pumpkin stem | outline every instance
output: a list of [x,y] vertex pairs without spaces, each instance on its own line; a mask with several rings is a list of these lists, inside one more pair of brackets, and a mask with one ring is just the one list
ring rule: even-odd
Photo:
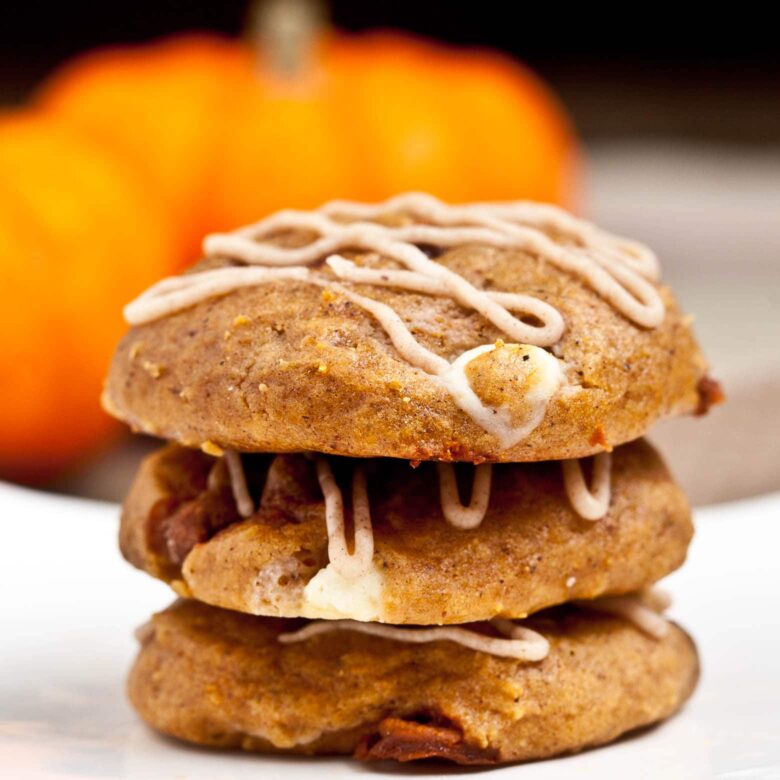
[[323,0],[262,0],[251,5],[248,30],[257,54],[258,69],[269,68],[274,75],[287,79],[307,71],[313,64],[314,44],[326,20],[326,13]]

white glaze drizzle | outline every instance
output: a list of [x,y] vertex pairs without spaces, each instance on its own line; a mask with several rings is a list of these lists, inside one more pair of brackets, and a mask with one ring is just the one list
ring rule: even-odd
[[[443,297],[448,296],[448,290],[442,280],[414,271],[395,269],[381,269],[361,267],[339,255],[333,255],[326,259],[326,264],[338,278],[355,283],[389,287]],[[545,302],[531,296],[515,293],[489,291],[485,293],[489,298],[510,311],[520,312],[533,316],[543,323],[540,327],[523,324],[528,330],[524,341],[539,346],[549,346],[556,343],[562,335],[565,328],[564,321],[558,310]]]
[[[367,219],[376,219],[389,212],[396,211],[407,211],[418,217],[444,225],[461,223],[489,225],[497,219],[555,231],[581,243],[588,248],[606,255],[615,257],[632,266],[637,272],[649,279],[657,279],[660,272],[658,261],[653,252],[646,246],[606,232],[591,223],[574,217],[562,209],[553,205],[526,201],[504,202],[487,202],[456,206],[446,206],[432,196],[422,193],[403,193],[379,204],[363,204],[350,201],[334,200],[324,206],[321,211],[332,216],[345,215]],[[476,221],[473,216],[475,211],[480,213]]]
[[[352,501],[354,532],[354,552],[349,554],[346,540],[343,496],[325,456],[315,456],[315,467],[325,503],[329,561],[343,577],[358,578],[371,568],[374,550],[374,540],[364,469],[358,465],[354,466],[352,478]],[[407,642],[453,641],[481,652],[526,660],[541,660],[516,653],[538,653],[544,638],[531,630],[501,618],[490,621],[502,633],[521,643],[523,648],[506,640],[498,640],[456,628],[410,629],[345,620],[314,622],[297,632],[279,636],[280,641],[300,641],[330,630],[353,630]],[[438,462],[437,467],[439,477],[441,506],[444,517],[454,527],[465,530],[478,527],[486,514],[490,498],[492,464],[482,464],[476,467],[470,503],[466,507],[460,502],[454,465]],[[644,632],[658,639],[663,638],[669,630],[668,622],[658,613],[668,608],[672,599],[658,588],[649,588],[638,594],[600,597],[592,600],[575,602],[587,608],[616,615],[632,622]],[[605,514],[609,503],[609,482],[610,458],[608,453],[600,453],[594,465],[595,496],[586,488],[579,461],[565,461],[576,466],[576,477],[565,488],[575,510],[586,519],[597,519]],[[228,471],[235,501],[242,517],[254,514],[254,505],[247,489],[245,474],[239,454],[233,451],[225,451],[223,459]],[[217,463],[209,475],[209,480],[216,476]]]
[[[545,637],[531,629],[504,618],[493,618],[489,623],[507,638],[489,637],[460,627],[440,626],[429,628],[407,627],[347,620],[314,620],[299,630],[278,634],[278,641],[287,644],[305,641],[316,636],[337,631],[352,631],[395,641],[417,644],[439,641],[450,641],[479,652],[526,661],[541,661],[549,654],[549,643]],[[577,602],[581,607],[618,616],[635,624],[638,628],[652,637],[659,640],[666,636],[669,630],[669,622],[658,613],[669,606],[670,601],[666,595],[654,589],[648,589],[640,593],[621,596],[607,596],[588,601]]]
[[450,370],[451,366],[449,362],[435,353],[425,348],[416,340],[395,310],[386,304],[358,294],[338,284],[329,284],[328,286],[345,297],[350,301],[363,308],[374,316],[383,328],[398,351],[410,364],[434,376],[441,376]]
[[[343,497],[325,456],[316,456],[316,471],[325,501],[329,559],[341,575],[352,579],[367,573],[373,559],[374,539],[364,470],[359,466],[354,466],[352,482],[352,498],[355,533],[355,546],[353,554],[348,553],[346,538]],[[454,527],[463,530],[475,529],[482,523],[489,507],[491,493],[493,464],[476,465],[469,504],[464,506],[460,499],[455,468],[451,463],[437,462],[441,511],[446,521]],[[586,487],[580,464],[575,460],[562,462],[567,495],[575,511],[585,519],[596,520],[607,514],[610,498],[610,480],[611,458],[607,452],[595,456],[593,493]],[[219,465],[226,464],[232,490],[240,516],[249,517],[254,513],[255,507],[248,490],[245,474],[239,453],[227,450],[209,473],[208,482],[211,489],[217,485]]]
[[460,500],[455,469],[452,463],[439,462],[436,464],[439,478],[441,508],[445,519],[456,528],[465,530],[477,528],[484,519],[489,503],[491,491],[492,464],[482,464],[475,467],[475,471],[470,501],[465,507]]
[[[419,344],[393,308],[353,292],[306,267],[323,260],[337,277],[349,282],[395,287],[453,299],[464,307],[473,309],[518,343],[550,348],[560,340],[565,326],[560,313],[545,302],[527,295],[480,290],[450,269],[428,258],[416,243],[450,247],[472,243],[523,249],[578,277],[630,319],[645,327],[657,327],[664,318],[664,303],[650,281],[658,277],[658,264],[652,252],[644,246],[613,236],[554,207],[526,202],[449,206],[426,194],[406,193],[375,206],[336,200],[313,212],[286,210],[229,234],[214,234],[203,241],[206,255],[239,259],[250,266],[221,268],[162,280],[125,307],[125,317],[130,324],[141,324],[172,313],[205,299],[225,294],[237,288],[284,279],[329,286],[372,314],[380,323],[404,359],[437,379],[475,422],[497,438],[505,450],[525,438],[543,420],[547,404],[559,387],[563,374],[534,397],[530,414],[520,425],[513,425],[508,409],[485,406],[471,388],[464,372],[469,361],[495,347],[486,345],[464,353],[452,364]],[[400,262],[406,269],[364,269],[334,253],[349,248],[367,249]],[[318,237],[302,247],[279,247],[262,240],[284,230],[313,231]],[[393,227],[365,221],[403,211],[428,223]],[[542,324],[532,326],[512,315],[513,311],[533,316]],[[570,245],[557,244],[542,228],[569,238]],[[356,221],[341,223],[335,217]]]
[[631,622],[645,633],[657,639],[661,639],[666,636],[669,630],[669,623],[660,613],[670,606],[671,601],[666,594],[655,589],[647,589],[641,593],[617,596],[605,596],[589,601],[582,601],[578,602],[581,606],[620,617]]
[[672,604],[672,599],[670,594],[666,591],[656,586],[644,588],[640,593],[641,599],[655,611],[661,613],[667,610]]
[[312,622],[297,631],[279,634],[278,641],[287,644],[304,641],[316,636],[336,631],[352,631],[391,640],[416,644],[444,641],[452,642],[482,653],[532,662],[543,660],[549,652],[549,643],[543,636],[530,629],[515,625],[509,621],[492,621],[494,626],[506,637],[491,637],[459,627],[412,628],[347,620],[324,620]]
[[287,280],[307,280],[310,274],[308,268],[265,268],[241,266],[212,269],[200,272],[165,278],[154,284],[138,297],[124,307],[123,312],[126,321],[132,325],[142,324],[164,317],[193,305],[203,300],[224,295],[242,287],[250,287],[282,279]]
[[224,461],[227,467],[232,491],[238,512],[240,516],[245,518],[253,515],[255,510],[254,503],[248,489],[244,469],[239,452],[231,451],[225,451],[223,455]]
[[[412,270],[442,280],[451,298],[479,312],[512,338],[539,346],[551,346],[527,339],[528,326],[513,318],[508,311],[450,269],[429,259],[415,244],[430,244],[449,247],[467,244],[485,244],[501,248],[518,248],[539,256],[558,267],[576,275],[631,320],[646,327],[657,327],[664,319],[664,303],[650,281],[658,277],[658,263],[653,253],[643,246],[612,235],[555,208],[529,202],[451,206],[423,193],[408,193],[376,205],[337,201],[326,204],[317,212],[283,211],[230,234],[213,234],[203,242],[206,255],[232,257],[251,264],[282,266],[308,265],[345,248],[358,247],[391,257]],[[284,248],[257,242],[280,230],[309,230],[320,236],[304,247]],[[371,222],[335,222],[333,215],[355,220],[377,218],[402,211],[433,223],[391,227]],[[579,243],[569,247],[557,243],[539,228],[543,226],[554,229]]]
[[573,509],[584,519],[591,521],[599,520],[607,514],[611,499],[611,453],[603,452],[594,455],[592,486],[589,490],[586,484],[580,460],[574,459],[561,461],[565,490]]
[[326,522],[328,537],[328,557],[331,565],[345,578],[354,579],[366,573],[371,567],[374,550],[374,540],[364,470],[359,466],[354,467],[352,478],[352,501],[354,532],[354,553],[349,553],[346,540],[343,496],[326,458],[317,455],[315,462],[318,480],[324,497]]
[[[286,210],[229,234],[215,234],[205,238],[204,249],[207,255],[232,257],[248,263],[277,266],[308,265],[344,248],[356,247],[372,250],[399,261],[410,269],[445,280],[450,294],[462,303],[457,294],[463,294],[471,306],[511,336],[513,324],[507,311],[498,306],[490,306],[484,291],[477,290],[462,277],[428,258],[415,244],[425,243],[448,247],[473,243],[526,250],[579,277],[630,319],[646,327],[655,327],[663,321],[664,304],[650,281],[658,277],[658,264],[654,254],[644,246],[613,235],[551,206],[526,202],[495,204],[488,203],[451,206],[423,193],[406,193],[379,204],[365,204],[334,200],[314,212]],[[258,243],[263,238],[283,230],[308,230],[318,234],[318,238],[303,247],[287,248]],[[334,216],[355,220],[376,219],[402,211],[432,223],[390,227],[372,222],[335,222]],[[560,233],[577,243],[571,246],[559,245],[543,231],[542,226]]]

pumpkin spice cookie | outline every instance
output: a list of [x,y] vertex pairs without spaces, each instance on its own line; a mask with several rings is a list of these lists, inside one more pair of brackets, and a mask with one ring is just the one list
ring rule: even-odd
[[[224,461],[171,444],[146,459],[124,505],[120,538],[123,555],[136,566],[172,583],[177,591],[213,605],[249,613],[287,617],[320,617],[417,624],[452,624],[503,616],[520,617],[563,601],[630,592],[648,586],[682,564],[693,531],[687,502],[652,447],[643,440],[619,447],[611,456],[600,455],[592,470],[593,493],[577,491],[580,466],[555,462],[469,466],[424,463],[413,469],[407,462],[389,459],[364,461],[295,455],[241,457],[252,512],[247,518],[240,515]],[[323,464],[329,469],[358,543],[353,555],[344,555],[345,536],[328,524],[323,487]],[[369,525],[360,526],[361,496],[365,495]],[[594,514],[593,496],[612,488]],[[470,504],[463,506],[457,489],[468,491],[472,481]]]
[[706,378],[706,363],[668,288],[659,283],[656,259],[647,248],[607,233],[550,206],[524,203],[447,206],[428,196],[411,193],[376,206],[335,201],[314,212],[282,212],[232,234],[210,236],[205,243],[207,259],[187,274],[161,281],[124,310],[133,327],[117,348],[104,393],[105,408],[137,429],[194,447],[252,452],[310,451],[359,457],[510,462],[584,457],[640,436],[660,417],[702,411],[720,398],[719,388]]
[[257,751],[308,754],[351,754],[366,760],[440,758],[463,764],[495,764],[547,757],[598,745],[672,715],[690,695],[699,675],[695,645],[682,629],[662,619],[639,599],[625,598],[620,618],[600,608],[558,607],[524,623],[525,627],[480,625],[425,631],[367,624],[289,621],[243,615],[190,601],[178,602],[138,631],[142,646],[129,679],[130,701],[144,720],[162,733],[201,745]]
[[143,718],[159,731],[198,744],[265,752],[350,754],[365,760],[443,758],[460,764],[495,764],[558,755],[601,744],[675,713],[691,693],[698,675],[697,653],[688,635],[660,615],[668,602],[649,586],[682,564],[693,532],[688,504],[654,449],[640,437],[662,416],[705,411],[723,398],[670,291],[660,283],[657,261],[650,250],[548,206],[526,202],[448,206],[425,194],[406,194],[377,205],[334,201],[314,211],[283,211],[245,228],[205,240],[206,259],[182,276],[162,280],[124,308],[131,329],[115,353],[103,397],[104,407],[133,427],[170,441],[143,462],[123,508],[119,545],[130,563],[169,584],[183,598],[140,631],[142,647],[129,681],[130,700]]

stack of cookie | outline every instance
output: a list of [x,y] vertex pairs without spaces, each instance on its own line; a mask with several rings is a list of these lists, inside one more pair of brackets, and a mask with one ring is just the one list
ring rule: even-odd
[[667,288],[659,283],[656,259],[646,247],[605,232],[552,207],[527,202],[448,206],[427,195],[407,194],[378,205],[334,201],[313,212],[283,211],[247,228],[205,240],[206,259],[182,276],[163,280],[125,308],[131,328],[116,352],[104,395],[106,409],[135,428],[171,442],[143,463],[123,509],[120,547],[130,563],[170,583],[181,599],[139,631],[141,650],[128,683],[131,701],[145,721],[166,734],[209,746],[311,754],[346,753],[367,759],[442,758],[469,765],[545,757],[603,743],[674,713],[692,692],[699,669],[691,638],[661,615],[667,600],[650,586],[683,563],[692,532],[688,504],[652,446],[638,438],[661,416],[702,412],[720,397],[688,325]]

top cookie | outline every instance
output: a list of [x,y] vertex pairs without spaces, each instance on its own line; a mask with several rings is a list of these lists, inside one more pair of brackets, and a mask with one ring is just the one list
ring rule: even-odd
[[335,201],[314,212],[284,211],[232,234],[210,236],[205,243],[207,258],[187,274],[160,282],[126,308],[126,318],[134,325],[116,350],[104,394],[105,408],[137,429],[191,446],[244,451],[313,451],[358,457],[388,456],[419,460],[522,461],[582,457],[641,436],[660,416],[705,410],[713,394],[701,353],[668,288],[659,284],[656,259],[646,247],[606,233],[551,206],[523,203],[448,206],[428,196],[409,193],[376,206]]

